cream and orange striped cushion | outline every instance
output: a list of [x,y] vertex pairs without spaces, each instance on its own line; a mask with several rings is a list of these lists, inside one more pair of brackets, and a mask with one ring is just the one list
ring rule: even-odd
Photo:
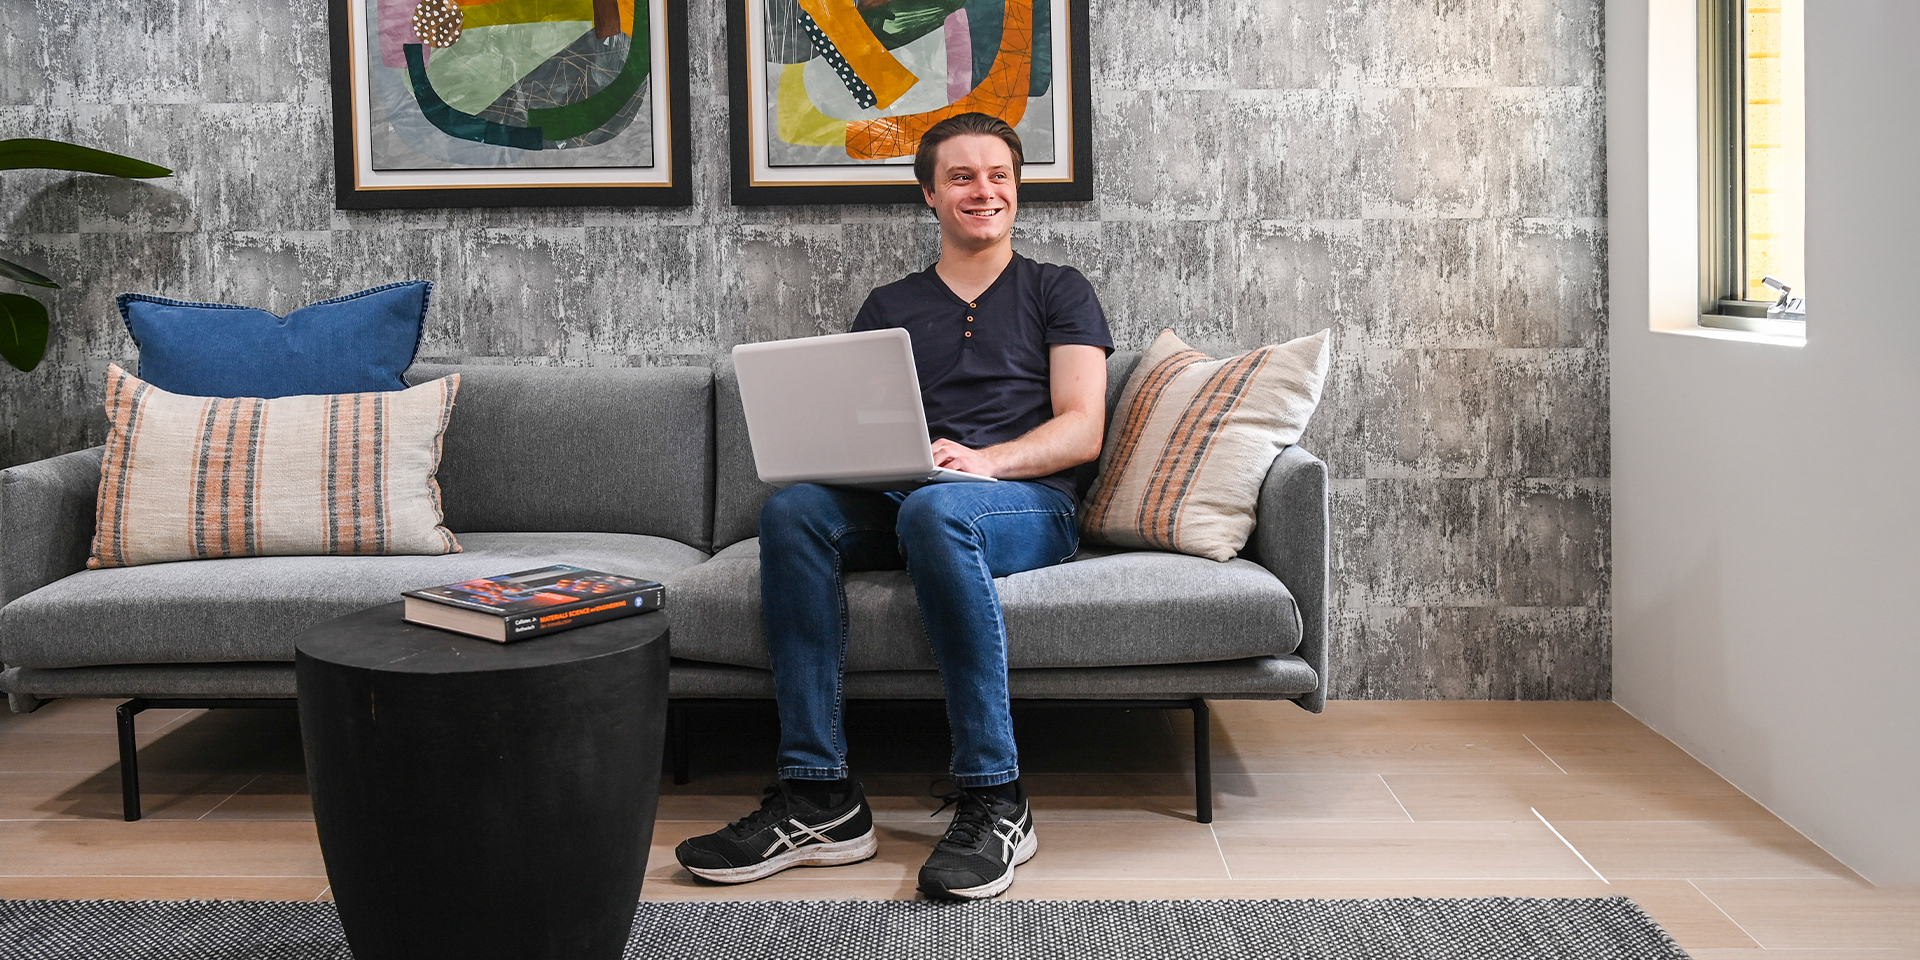
[[169,394],[114,366],[109,367],[105,407],[110,426],[103,459],[91,569],[224,556],[441,554],[461,551],[455,537],[446,529],[435,474],[459,379],[457,374],[401,391],[268,399],[218,399]]
[[1225,561],[1236,555],[1252,532],[1260,486],[1280,450],[1298,441],[1320,397],[1328,366],[1327,331],[1217,361],[1188,346],[1167,329],[1140,359],[1121,396],[1101,454],[1100,474],[1081,512],[1082,535],[1093,541],[1126,547],[1170,550]]

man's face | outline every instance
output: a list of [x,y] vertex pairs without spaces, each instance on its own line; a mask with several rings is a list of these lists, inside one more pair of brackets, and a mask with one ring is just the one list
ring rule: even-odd
[[1017,210],[1017,191],[1012,153],[1007,144],[996,136],[971,134],[948,138],[936,148],[932,188],[922,190],[927,202],[935,211],[947,242],[970,249],[984,249],[1007,239]]

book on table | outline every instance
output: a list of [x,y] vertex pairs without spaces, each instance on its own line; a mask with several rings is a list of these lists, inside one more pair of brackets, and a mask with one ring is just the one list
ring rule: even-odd
[[500,642],[510,642],[659,609],[664,601],[664,585],[654,581],[606,573],[568,564],[555,565],[404,593],[406,621]]

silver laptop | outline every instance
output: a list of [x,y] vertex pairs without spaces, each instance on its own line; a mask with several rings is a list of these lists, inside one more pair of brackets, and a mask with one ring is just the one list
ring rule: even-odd
[[949,481],[991,481],[995,478],[934,466],[909,333],[901,328],[738,345],[732,351],[757,471],[761,481],[780,485],[809,482],[875,487]]

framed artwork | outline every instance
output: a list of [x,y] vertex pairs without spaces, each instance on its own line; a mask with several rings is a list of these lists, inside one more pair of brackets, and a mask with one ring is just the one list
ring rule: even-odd
[[942,119],[965,112],[987,113],[1007,120],[1021,136],[1025,157],[1020,195],[1025,200],[1091,200],[1092,184],[1088,0],[728,0],[733,199],[734,204],[923,202],[910,165],[921,135]]
[[337,208],[345,209],[425,207],[616,205],[684,205],[691,202],[685,0],[330,0]]

